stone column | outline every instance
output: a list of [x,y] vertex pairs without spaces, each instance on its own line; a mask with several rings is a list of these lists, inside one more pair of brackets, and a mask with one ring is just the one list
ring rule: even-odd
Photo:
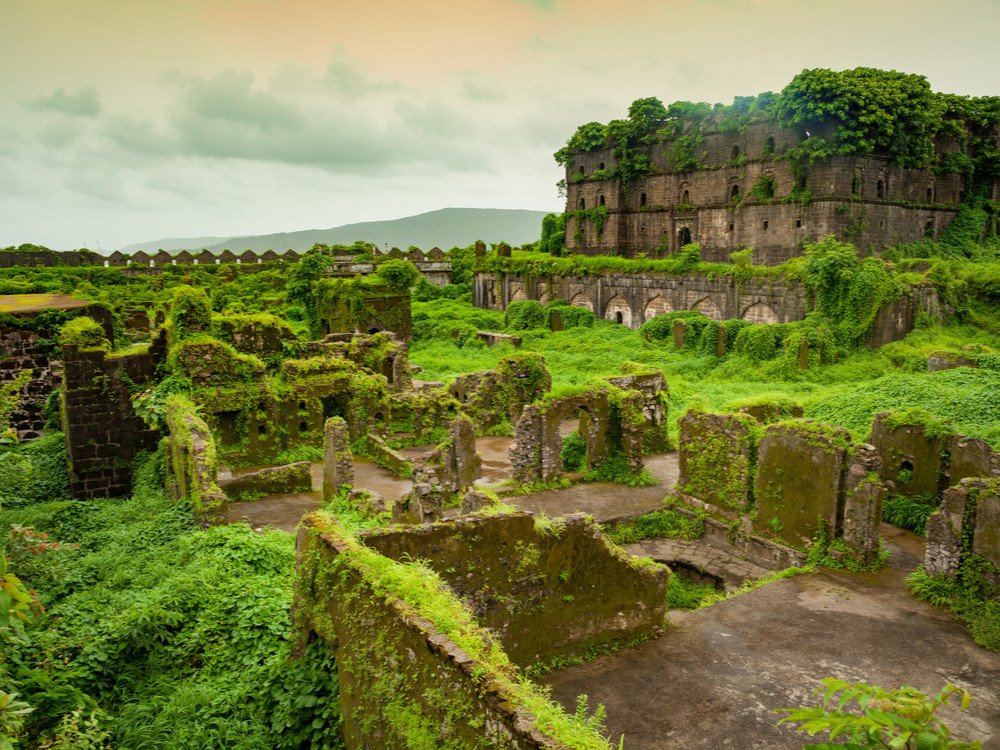
[[326,420],[324,427],[324,461],[323,484],[323,503],[328,502],[339,493],[344,485],[352,485],[354,480],[353,465],[353,457],[349,448],[348,425],[342,417],[332,417]]

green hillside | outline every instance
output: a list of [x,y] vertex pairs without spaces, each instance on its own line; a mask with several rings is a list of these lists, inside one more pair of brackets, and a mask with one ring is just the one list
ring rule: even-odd
[[[290,249],[301,251],[307,250],[317,243],[330,244],[350,244],[357,240],[365,240],[383,246],[406,248],[412,245],[427,250],[436,247],[446,250],[456,246],[464,247],[478,240],[494,243],[505,241],[515,246],[538,239],[544,211],[509,209],[447,208],[399,219],[356,223],[332,228],[230,238],[193,238],[185,244],[184,240],[166,239],[125,248],[125,252],[166,250],[173,253],[183,249],[199,251],[204,248],[214,251],[228,249],[239,252],[249,249],[260,253],[270,249],[280,252]],[[201,239],[218,240],[212,244],[202,243]]]

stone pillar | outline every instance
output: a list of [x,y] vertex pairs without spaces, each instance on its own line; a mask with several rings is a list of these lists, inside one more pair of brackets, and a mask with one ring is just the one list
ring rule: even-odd
[[887,491],[877,476],[882,462],[872,445],[856,445],[845,475],[844,486],[845,499],[843,525],[843,539],[847,546],[866,565],[872,565],[877,557],[880,544],[879,527],[882,514],[882,504]]
[[344,485],[352,485],[354,480],[353,465],[353,457],[349,448],[348,425],[342,417],[332,417],[326,420],[324,427],[324,461],[323,484],[323,502],[328,502],[339,493]]
[[929,575],[943,575],[952,577],[957,574],[961,561],[962,543],[968,491],[967,485],[970,480],[965,480],[957,487],[951,487],[943,493],[941,505],[927,520],[924,568]]
[[809,368],[809,344],[807,340],[802,340],[799,346],[798,353],[798,361],[800,369],[804,370]]
[[719,325],[717,329],[716,356],[718,358],[725,356],[727,345],[727,331],[724,325]]
[[474,249],[474,253],[476,258],[481,258],[485,255],[486,251],[486,247],[484,242],[480,241],[476,241]]
[[451,491],[462,494],[467,488],[471,487],[482,474],[482,461],[476,449],[475,434],[475,428],[472,422],[466,417],[458,417],[452,423],[449,430],[449,440],[448,459],[451,478]]
[[680,349],[684,346],[687,326],[682,320],[675,320],[672,327],[673,345],[675,349]]

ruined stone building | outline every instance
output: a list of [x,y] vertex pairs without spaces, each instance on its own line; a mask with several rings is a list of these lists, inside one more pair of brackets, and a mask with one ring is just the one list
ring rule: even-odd
[[[594,150],[572,152],[566,166],[567,220],[565,234],[567,252],[580,254],[664,257],[693,242],[702,244],[702,261],[726,262],[733,251],[754,247],[753,263],[775,265],[801,254],[801,245],[833,235],[871,254],[885,246],[938,237],[956,215],[969,187],[962,173],[894,166],[889,157],[876,154],[833,156],[824,161],[794,165],[787,155],[804,139],[794,130],[780,127],[772,117],[751,122],[740,130],[722,131],[714,119],[686,129],[683,134],[650,147],[651,173],[630,181],[621,177],[613,143]],[[957,138],[938,137],[933,144],[939,157],[959,151]],[[989,198],[1000,199],[1000,182],[994,179]],[[594,210],[604,207],[607,213],[595,222]]]

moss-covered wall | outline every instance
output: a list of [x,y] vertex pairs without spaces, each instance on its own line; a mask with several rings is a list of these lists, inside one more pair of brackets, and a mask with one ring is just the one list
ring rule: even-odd
[[218,470],[216,446],[208,427],[198,414],[196,407],[187,397],[175,394],[167,398],[166,415],[168,434],[166,438],[166,481],[168,494],[176,500],[186,497],[190,500],[194,514],[204,526],[217,523],[226,515],[227,497],[219,487],[217,481]]
[[915,420],[898,419],[899,414],[885,412],[877,415],[867,442],[875,446],[882,460],[881,480],[895,484],[895,492],[906,495],[928,494],[936,498],[949,484],[947,475],[948,459],[945,449],[949,435],[934,434],[933,430]]
[[666,569],[627,555],[609,541],[594,523],[580,514],[559,519],[549,524],[539,524],[527,513],[515,513],[478,517],[466,517],[425,526],[364,532],[359,538],[368,546],[395,560],[425,559],[467,605],[481,624],[499,635],[506,652],[514,662],[524,667],[562,654],[581,653],[591,646],[651,635],[666,623],[666,592],[669,574]]
[[812,541],[823,525],[830,538],[839,536],[842,526],[844,495],[843,481],[846,462],[851,451],[850,436],[845,430],[803,420],[796,420],[791,423],[771,426],[766,429],[759,443],[755,488],[757,516],[754,527],[759,531],[769,530],[785,543],[801,548]]
[[528,750],[532,748],[577,748],[610,749],[606,740],[567,716],[529,684],[516,679],[516,670],[496,643],[432,572],[418,565],[393,562],[356,541],[326,515],[308,515],[297,539],[294,621],[300,645],[314,632],[327,641],[336,653],[344,739],[348,750],[396,750],[400,748],[436,748],[451,750]]
[[961,576],[973,584],[978,584],[987,598],[1000,598],[1000,479],[967,479],[943,492],[941,506],[928,518],[924,567],[930,575]]
[[754,476],[759,428],[751,416],[740,414],[713,414],[692,410],[679,419],[679,453],[680,475],[678,483],[683,492],[723,510],[731,517],[752,507]]

